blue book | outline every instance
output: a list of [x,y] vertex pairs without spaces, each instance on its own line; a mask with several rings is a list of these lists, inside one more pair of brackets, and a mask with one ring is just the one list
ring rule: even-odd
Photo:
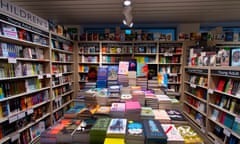
[[232,130],[238,134],[240,135],[240,123],[236,121],[235,121],[233,125],[233,126]]
[[107,80],[108,76],[108,67],[100,67],[98,68],[98,72],[97,79],[100,80]]
[[224,125],[231,129],[233,125],[234,119],[234,117],[228,114],[226,114],[224,121]]

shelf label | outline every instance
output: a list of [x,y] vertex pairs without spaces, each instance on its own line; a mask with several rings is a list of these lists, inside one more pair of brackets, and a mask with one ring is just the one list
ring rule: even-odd
[[187,70],[186,71],[190,73],[198,73],[207,74],[208,72],[208,70],[206,69],[197,69],[187,68]]
[[229,129],[225,128],[224,129],[223,133],[228,137],[231,135],[231,131]]
[[16,64],[17,62],[16,58],[10,57],[8,59],[8,63],[11,63]]
[[212,89],[208,89],[208,93],[211,94],[215,93],[214,92],[214,90]]
[[169,73],[169,76],[177,76],[177,73]]
[[12,136],[11,137],[11,142],[13,142],[17,140],[18,138],[19,140],[20,134],[18,133]]
[[22,112],[18,114],[18,119],[22,119],[23,118],[26,116],[25,112]]
[[195,88],[198,86],[196,84],[192,84],[191,82],[190,87]]
[[43,75],[38,75],[38,79],[43,79]]
[[27,110],[27,115],[29,115],[33,113],[34,112],[32,108]]
[[211,74],[223,75],[224,76],[230,76],[239,77],[240,73],[240,71],[230,70],[211,70]]
[[46,74],[47,79],[48,78],[51,78],[51,74]]
[[11,116],[8,118],[10,124],[11,123],[12,123],[18,120],[18,115],[15,115]]

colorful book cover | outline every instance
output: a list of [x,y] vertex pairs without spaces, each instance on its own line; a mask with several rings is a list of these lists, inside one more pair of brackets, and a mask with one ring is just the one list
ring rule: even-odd
[[240,48],[235,48],[231,50],[231,66],[240,66]]
[[179,110],[175,109],[166,109],[167,114],[168,114],[172,121],[186,121],[185,117],[183,115]]
[[128,121],[127,128],[127,135],[138,136],[142,136],[143,137],[144,136],[144,132],[143,125],[141,122],[135,121]]
[[105,144],[125,144],[125,142],[123,138],[105,138],[104,143]]
[[89,66],[88,76],[88,80],[91,81],[96,81],[97,79],[98,70],[97,72],[98,69],[98,66]]
[[154,117],[153,109],[150,107],[142,107],[141,110],[141,116],[149,116]]
[[129,61],[129,69],[127,70],[132,71],[137,71],[137,63],[136,59],[133,59]]
[[223,124],[227,127],[231,129],[234,122],[234,117],[228,114],[226,114],[224,121],[224,123]]
[[107,134],[121,134],[125,135],[127,123],[127,120],[125,119],[119,119],[115,118],[111,120],[108,127]]
[[234,121],[232,130],[238,134],[240,134],[240,125],[239,120],[238,122],[235,117],[235,120],[236,121]]
[[125,107],[126,111],[131,110],[136,110],[141,109],[141,106],[139,102],[137,101],[126,101],[125,105],[126,109]]
[[122,75],[120,74],[124,75],[127,75],[128,73],[129,66],[129,62],[125,61],[120,61],[119,63],[118,74]]
[[137,66],[137,76],[148,76],[148,65],[143,63],[138,63]]
[[98,74],[97,79],[100,80],[107,80],[108,76],[108,67],[99,67],[98,70]]
[[108,80],[117,80],[118,76],[117,77],[118,71],[118,66],[116,65],[112,66],[108,66]]
[[148,64],[148,80],[150,80],[154,78],[152,77],[157,77],[157,72],[158,74],[157,69],[157,64]]
[[184,143],[184,139],[183,138],[179,133],[175,126],[176,125],[170,124],[163,124],[160,126],[162,126],[164,130],[167,135],[168,139],[168,142],[173,141],[181,143]]
[[110,106],[101,106],[96,110],[95,114],[109,114],[110,112]]

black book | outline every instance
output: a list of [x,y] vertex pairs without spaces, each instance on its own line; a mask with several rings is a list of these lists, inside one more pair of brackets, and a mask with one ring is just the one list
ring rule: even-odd
[[148,80],[152,80],[154,78],[152,77],[157,77],[157,72],[158,72],[157,68],[157,64],[148,64]]

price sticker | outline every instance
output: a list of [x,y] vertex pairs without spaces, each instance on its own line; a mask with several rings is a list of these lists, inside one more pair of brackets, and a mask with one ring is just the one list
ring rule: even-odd
[[25,112],[22,112],[18,114],[18,119],[22,119],[23,118],[26,116]]
[[51,78],[51,74],[46,74],[47,79],[48,78]]
[[43,79],[43,75],[38,75],[38,79]]
[[231,131],[229,129],[225,128],[223,132],[228,138],[231,134]]
[[8,63],[13,63],[13,64],[17,63],[17,62],[16,58],[9,57],[8,59]]
[[213,89],[208,89],[208,93],[211,94],[215,93],[214,92]]
[[198,86],[195,84],[190,84],[190,87],[195,88]]
[[27,111],[27,115],[29,115],[33,113],[34,112],[33,109],[28,109]]
[[12,136],[11,137],[11,142],[13,142],[17,140],[18,138],[19,140],[20,134],[18,133]]
[[8,118],[10,124],[11,123],[12,123],[18,120],[18,115],[15,115],[11,116]]

